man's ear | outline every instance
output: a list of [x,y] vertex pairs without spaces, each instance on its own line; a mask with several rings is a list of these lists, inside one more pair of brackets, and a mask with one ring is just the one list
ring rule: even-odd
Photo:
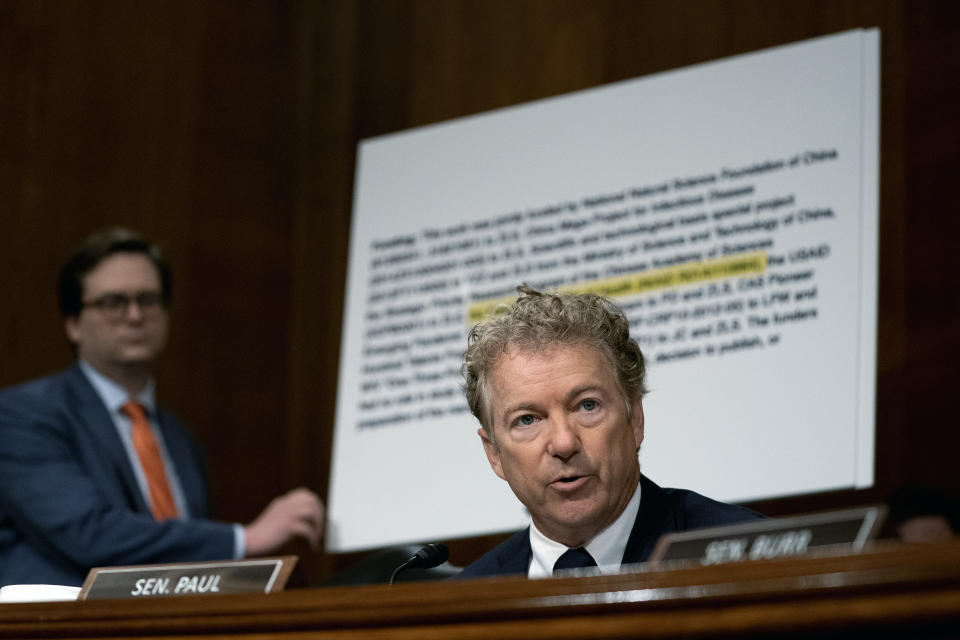
[[80,337],[79,316],[69,316],[65,318],[64,323],[65,331],[69,341],[75,345],[79,342]]
[[644,437],[644,417],[641,398],[637,398],[632,405],[631,426],[635,437],[636,447],[638,451],[639,449]]
[[499,448],[490,438],[484,429],[480,428],[477,433],[481,438],[488,461],[495,474],[502,479],[506,479],[503,473],[502,468]]

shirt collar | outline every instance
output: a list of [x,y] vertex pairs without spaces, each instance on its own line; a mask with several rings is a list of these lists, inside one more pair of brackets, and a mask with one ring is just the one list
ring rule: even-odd
[[[641,492],[641,487],[639,481],[631,499],[625,508],[614,522],[588,542],[584,546],[597,563],[600,572],[607,573],[619,570],[629,536],[639,511]],[[567,551],[568,547],[547,537],[531,521],[530,530],[530,539],[532,558],[528,573],[529,577],[547,577],[552,575],[553,565],[562,554]]]
[[[91,365],[83,360],[79,360],[79,366],[107,408],[112,412],[119,411],[131,398],[129,393],[120,385],[98,371]],[[132,398],[144,406],[149,416],[153,415],[156,409],[154,380],[150,378],[142,391]]]

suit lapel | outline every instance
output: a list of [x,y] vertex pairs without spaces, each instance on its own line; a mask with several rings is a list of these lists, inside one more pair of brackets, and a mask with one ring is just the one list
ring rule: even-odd
[[528,574],[532,552],[530,544],[530,538],[529,527],[515,534],[504,543],[498,556],[498,568],[497,575]]
[[202,465],[195,463],[197,454],[194,445],[185,432],[185,427],[169,414],[158,408],[156,420],[158,427],[162,433],[168,456],[176,474],[186,504],[188,515],[196,517],[205,517],[208,511],[206,489],[207,484]]
[[641,502],[635,522],[626,546],[622,564],[630,564],[644,562],[648,559],[661,535],[677,531],[676,520],[669,503],[662,489],[643,475],[641,475]]
[[142,495],[125,449],[109,411],[78,365],[75,365],[65,372],[68,394],[73,406],[69,408],[78,423],[78,428],[97,443],[97,449],[116,473],[129,504],[147,512],[149,508]]

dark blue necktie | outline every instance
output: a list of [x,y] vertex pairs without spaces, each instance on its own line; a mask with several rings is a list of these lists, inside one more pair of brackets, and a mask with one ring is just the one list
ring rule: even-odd
[[560,570],[589,567],[593,567],[597,566],[595,561],[589,553],[582,547],[569,549],[558,558],[554,565],[553,572],[555,573]]

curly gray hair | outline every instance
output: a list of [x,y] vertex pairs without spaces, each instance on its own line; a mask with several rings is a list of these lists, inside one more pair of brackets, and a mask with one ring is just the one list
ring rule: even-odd
[[465,381],[463,389],[472,412],[492,440],[494,435],[490,414],[489,375],[499,356],[512,348],[524,350],[540,350],[552,345],[587,345],[599,349],[614,368],[618,385],[630,417],[634,402],[645,394],[645,361],[638,344],[629,336],[629,322],[621,310],[610,300],[594,294],[543,293],[524,285],[517,286],[519,297],[513,305],[501,305],[490,319],[473,327],[468,336],[468,345],[463,360],[462,371]]

